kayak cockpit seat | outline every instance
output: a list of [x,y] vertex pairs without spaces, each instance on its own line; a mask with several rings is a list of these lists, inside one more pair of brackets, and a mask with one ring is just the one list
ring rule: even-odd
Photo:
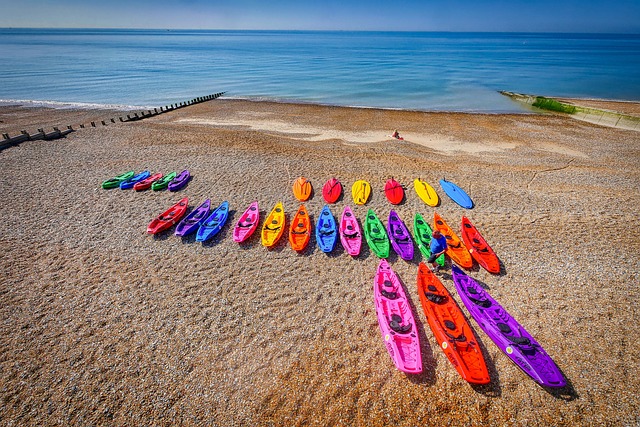
[[351,234],[345,233],[344,234],[345,237],[348,238],[355,238],[360,237],[360,234],[356,232],[356,233]]
[[282,227],[280,226],[274,227],[270,227],[267,225],[266,225],[263,227],[267,230],[272,231],[276,231],[280,229]]
[[309,234],[308,233],[308,231],[306,230],[299,231],[293,230],[292,229],[291,233],[297,235]]
[[390,292],[383,289],[380,290],[380,291],[383,296],[387,298],[392,300],[397,298],[397,293],[395,292]]
[[409,323],[405,325],[401,325],[402,319],[399,315],[395,314],[392,314],[390,322],[389,320],[389,325],[393,331],[394,331],[401,334],[405,334],[411,331],[412,327],[413,326]]
[[457,343],[464,343],[467,341],[467,337],[462,333],[459,335],[457,337],[445,330],[445,332],[447,336],[450,340],[454,341]]
[[246,223],[240,222],[239,224],[238,222],[238,227],[243,228],[248,228],[252,227],[255,223],[254,222],[250,222]]
[[486,299],[477,299],[470,296],[469,297],[470,301],[474,304],[484,308],[488,308],[492,305],[491,301],[490,301]]
[[529,338],[522,336],[517,336],[509,335],[512,331],[511,327],[505,323],[501,322],[497,322],[496,325],[502,334],[510,341],[515,344],[520,345],[531,346],[531,341]]
[[442,304],[446,302],[447,298],[446,296],[436,294],[432,292],[425,292],[424,294],[428,300],[436,304]]
[[330,230],[328,231],[324,230],[320,230],[319,233],[320,234],[325,236],[330,235],[331,235],[336,231],[334,230]]

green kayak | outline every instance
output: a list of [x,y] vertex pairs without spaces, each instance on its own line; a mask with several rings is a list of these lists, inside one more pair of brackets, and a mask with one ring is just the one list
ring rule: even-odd
[[[430,242],[432,234],[432,230],[428,223],[424,220],[420,213],[416,213],[414,217],[414,225],[413,223],[414,236],[420,250],[424,257],[428,259],[431,255],[430,246]],[[445,262],[444,253],[436,259],[437,264],[444,266]]]
[[390,249],[390,242],[384,226],[372,209],[368,209],[367,215],[364,226],[364,232],[367,243],[371,250],[380,258],[388,258]]
[[119,187],[120,183],[131,178],[135,175],[135,172],[132,170],[112,178],[103,181],[101,185],[103,189],[108,189],[115,188]]
[[153,191],[156,191],[166,189],[169,183],[177,176],[177,172],[171,172],[160,179],[152,183],[151,187]]

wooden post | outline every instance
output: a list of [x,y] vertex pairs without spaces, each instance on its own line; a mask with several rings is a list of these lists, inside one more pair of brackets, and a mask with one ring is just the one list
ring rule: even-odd
[[67,128],[68,130],[73,131],[73,129],[71,125],[68,125]]
[[106,123],[103,119],[101,122],[103,126],[106,126]]
[[91,124],[92,127],[96,127],[95,122],[92,121]]
[[10,139],[9,134],[5,133],[3,133],[3,138],[6,139]]
[[80,124],[80,128],[85,128],[85,125],[84,124]]

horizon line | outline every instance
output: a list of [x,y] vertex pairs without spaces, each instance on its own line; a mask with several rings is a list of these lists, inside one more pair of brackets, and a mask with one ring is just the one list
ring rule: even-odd
[[239,32],[243,31],[264,32],[333,32],[380,33],[474,33],[497,34],[565,34],[588,35],[633,35],[640,36],[640,32],[586,32],[564,31],[520,31],[478,30],[374,30],[352,29],[247,29],[213,28],[169,28],[135,27],[39,27],[7,26],[0,26],[0,30],[10,30],[14,29],[23,30],[27,29],[36,30],[120,30],[149,31],[226,31],[231,32],[235,31]]

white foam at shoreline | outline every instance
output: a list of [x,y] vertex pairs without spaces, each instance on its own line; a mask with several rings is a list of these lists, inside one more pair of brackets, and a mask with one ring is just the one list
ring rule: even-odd
[[138,106],[128,105],[106,104],[94,103],[72,102],[67,102],[47,100],[27,100],[5,99],[0,99],[0,106],[13,105],[19,105],[28,108],[37,108],[41,107],[59,109],[84,109],[88,110],[95,109],[122,110],[129,111],[142,110],[146,110],[154,108],[153,106]]

